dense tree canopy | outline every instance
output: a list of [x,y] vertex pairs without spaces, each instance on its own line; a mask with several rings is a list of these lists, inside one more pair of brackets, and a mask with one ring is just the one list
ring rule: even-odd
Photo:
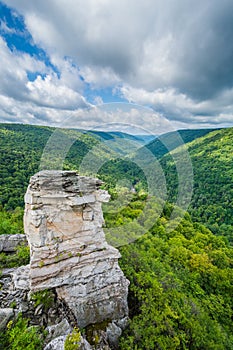
[[[176,148],[169,155],[163,145],[153,142],[150,147],[151,152],[156,152],[166,178],[169,202],[164,203],[161,199],[148,193],[145,173],[134,163],[135,157],[143,157],[143,152],[124,159],[120,159],[103,147],[97,147],[93,156],[105,158],[105,162],[99,170],[99,176],[106,181],[105,186],[112,194],[112,202],[104,206],[105,228],[106,236],[109,243],[119,247],[122,255],[121,266],[125,274],[130,281],[129,294],[130,324],[120,339],[120,349],[129,350],[169,349],[174,350],[229,350],[233,348],[232,324],[233,310],[233,249],[231,244],[233,240],[233,151],[232,146],[233,128],[211,131],[183,132],[187,146],[193,167],[194,181],[194,190],[188,213],[184,213],[176,207],[176,217],[172,219],[171,215],[177,195],[178,179],[174,157],[182,157],[181,147]],[[38,170],[43,150],[54,129],[48,127],[2,124],[0,130],[1,167],[0,172],[0,234],[7,233],[13,234],[22,232],[23,197],[30,177]],[[100,143],[100,136],[110,140],[114,135],[88,134],[73,130],[58,130],[74,141],[63,163],[63,169],[78,169],[83,157],[94,147]],[[10,338],[15,333],[14,345],[20,340],[27,345],[27,339],[21,338],[21,328],[33,342],[37,342],[35,335],[28,327],[29,320],[20,319],[6,333],[0,335],[1,341],[11,349]],[[17,250],[16,254],[8,257],[2,253],[0,257],[0,267],[11,267],[28,262],[28,251],[24,246]],[[59,148],[62,144],[58,145],[57,151],[58,159],[53,159],[53,165],[59,164]]]
[[[121,349],[127,350],[140,349],[150,350],[157,349],[207,349],[214,349],[230,350],[233,346],[232,324],[233,308],[233,272],[232,268],[233,260],[233,250],[222,237],[216,236],[201,224],[193,222],[187,213],[177,228],[175,222],[170,221],[171,205],[167,204],[164,209],[163,213],[150,230],[136,241],[121,247],[122,260],[121,266],[125,274],[130,281],[129,302],[131,322],[121,339]],[[116,218],[107,214],[106,221],[107,227],[125,225],[125,221],[129,216],[132,220],[143,211],[135,197]],[[171,231],[166,228],[175,224],[176,229]],[[155,200],[152,209],[157,210],[158,206]],[[127,230],[124,235],[129,235]],[[143,203],[142,199],[138,202]]]
[[[189,211],[195,221],[202,222],[216,234],[224,235],[233,244],[233,155],[233,128],[223,129],[212,132],[186,145],[192,162],[194,177],[194,186],[192,199]],[[171,154],[165,156],[161,161],[162,166],[166,175],[166,179],[169,191],[169,200],[174,201],[177,194],[177,180],[175,164]],[[177,157],[182,156],[182,152],[178,149],[174,150]]]

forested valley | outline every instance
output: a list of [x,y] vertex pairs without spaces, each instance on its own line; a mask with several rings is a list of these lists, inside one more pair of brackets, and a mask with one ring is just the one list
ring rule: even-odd
[[[181,349],[226,350],[233,349],[232,321],[233,317],[233,189],[233,128],[213,130],[186,130],[178,132],[185,145],[180,145],[172,142],[172,136],[168,134],[152,141],[147,146],[141,144],[142,149],[147,148],[159,162],[166,179],[168,197],[165,204],[158,198],[148,192],[145,174],[133,161],[138,154],[131,154],[125,159],[117,159],[103,147],[99,149],[107,160],[96,174],[106,183],[102,186],[110,191],[113,202],[117,203],[104,212],[106,236],[110,243],[119,247],[122,257],[120,262],[122,270],[130,281],[129,294],[130,323],[120,339],[120,349],[125,350]],[[54,128],[15,124],[0,124],[1,167],[0,172],[0,234],[14,234],[23,232],[23,222],[24,196],[30,177],[39,170],[41,157],[46,144],[53,133]],[[60,132],[70,136],[73,143],[63,163],[63,170],[79,169],[80,162],[90,149],[99,145],[103,136],[109,138],[120,137],[115,135],[87,133],[75,130],[60,129]],[[176,207],[176,217],[170,217],[176,205],[178,183],[174,153],[177,159],[182,156],[182,147],[186,147],[193,167],[193,192],[191,202],[186,213]],[[29,258],[29,250],[20,248],[15,255],[9,257],[0,252],[0,269],[26,264]],[[13,341],[10,347],[13,332],[10,328],[6,333],[0,335],[1,341],[5,348],[16,349]],[[171,141],[168,149],[164,145],[164,138]],[[18,322],[17,327],[16,340],[20,333],[20,326]],[[41,344],[37,344],[33,349],[40,349]],[[32,336],[31,343],[36,340]],[[121,182],[122,177],[127,182]],[[129,136],[121,134],[123,138]]]

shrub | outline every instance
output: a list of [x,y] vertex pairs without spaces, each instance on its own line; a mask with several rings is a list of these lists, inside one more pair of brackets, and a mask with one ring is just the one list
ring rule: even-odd
[[38,291],[31,295],[31,300],[35,301],[34,302],[35,307],[37,307],[39,305],[43,305],[45,309],[46,310],[50,308],[53,305],[54,301],[54,297],[55,297],[52,291],[50,290],[44,290],[42,291]]
[[8,323],[6,332],[0,335],[1,342],[5,349],[14,350],[21,350],[19,349],[28,350],[42,350],[43,346],[43,331],[38,327],[28,327],[28,319],[24,319],[20,313],[18,317],[15,322],[11,321]]
[[28,264],[30,260],[30,250],[28,246],[18,246],[17,250],[15,254],[9,254],[3,253],[5,252],[0,253],[0,268],[10,268],[17,267]]
[[64,350],[78,350],[80,348],[81,334],[78,328],[76,327],[75,327],[71,334],[69,334],[66,338],[65,343]]

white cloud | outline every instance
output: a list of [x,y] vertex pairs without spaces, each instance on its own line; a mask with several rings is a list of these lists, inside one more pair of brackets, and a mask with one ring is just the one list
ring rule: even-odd
[[78,93],[64,85],[62,85],[59,79],[54,75],[47,75],[44,79],[40,76],[37,76],[36,80],[32,82],[28,80],[27,85],[26,83],[29,93],[29,99],[37,104],[41,106],[46,106],[55,108],[60,109],[75,109],[79,107],[83,107],[83,108],[87,107],[87,103],[86,103],[84,98]]
[[111,68],[107,67],[106,68],[91,66],[85,66],[80,68],[80,73],[83,77],[86,83],[91,84],[92,89],[105,88],[105,87],[114,86],[115,84],[119,84],[121,80],[120,79],[119,77]]
[[126,103],[107,103],[99,106],[95,106],[85,111],[80,110],[74,115],[66,121],[66,125],[73,127],[77,127],[82,124],[82,128],[105,130],[121,130],[130,133],[155,135],[170,131],[175,130],[184,126],[183,122],[172,122],[162,115],[152,110],[141,105]]
[[[232,38],[233,32],[232,20],[233,2],[226,0],[220,4],[218,0],[182,0],[178,1],[170,0],[117,0],[58,0],[30,0],[8,0],[6,4],[14,7],[24,15],[26,25],[32,36],[35,43],[43,48],[61,73],[59,78],[47,71],[47,79],[38,78],[34,83],[28,82],[25,73],[26,68],[16,70],[10,87],[16,96],[18,91],[22,91],[21,96],[28,89],[28,98],[38,104],[60,108],[73,109],[85,106],[85,101],[81,96],[84,92],[80,74],[92,89],[122,86],[121,93],[130,101],[153,106],[159,115],[164,115],[173,122],[175,126],[206,125],[221,125],[233,118],[233,101],[232,97],[233,75],[233,62],[232,58],[233,46]],[[4,73],[7,81],[13,75]],[[18,66],[24,67],[21,61]]]
[[49,71],[48,69],[42,62],[35,59],[26,54],[14,52],[11,52],[8,48],[4,40],[0,36],[0,50],[1,54],[0,77],[1,75],[0,84],[0,93],[7,96],[11,96],[17,99],[22,99],[26,98],[27,92],[26,84],[27,82],[27,72],[32,71],[41,71],[43,74]]
[[101,96],[96,96],[94,99],[95,104],[98,106],[98,105],[102,105],[103,104],[103,100],[102,100]]
[[83,90],[84,84],[80,77],[81,77],[81,74],[78,66],[73,62],[71,58],[63,58],[55,54],[50,57],[51,62],[58,70],[60,75],[59,80],[61,84],[65,85],[71,89],[81,92]]
[[[4,40],[0,36],[0,50],[1,54],[0,77],[0,113],[2,121],[12,122],[16,121],[41,124],[39,123],[53,124],[63,120],[63,117],[71,111],[81,108],[87,108],[89,105],[80,92],[83,84],[80,80],[77,69],[67,60],[57,60],[56,63],[61,69],[60,78],[48,67],[41,61],[27,54],[9,50]],[[34,81],[28,80],[28,72],[38,74]],[[56,112],[51,110],[56,108]]]
[[[201,21],[205,15],[203,2],[195,1],[190,1],[188,7],[185,0],[175,5],[172,0],[160,1],[149,0],[145,1],[138,1],[128,0],[126,5],[125,0],[112,1],[103,1],[88,0],[84,2],[80,0],[40,1],[22,1],[10,0],[8,2],[24,13],[26,24],[36,43],[44,47],[52,55],[55,51],[62,57],[67,55],[73,57],[78,65],[85,67],[86,73],[92,83],[97,83],[99,78],[96,69],[100,70],[100,75],[111,72],[109,85],[112,81],[112,75],[138,86],[146,88],[155,88],[162,84],[173,84],[177,79],[177,70],[184,75],[188,72],[185,67],[179,67],[179,63],[182,47],[187,38],[183,33],[187,28],[193,31],[193,27],[187,19],[193,9],[191,24],[195,23],[195,19]],[[106,86],[106,79],[102,80]]]
[[6,22],[5,21],[1,21],[0,24],[0,30],[5,33],[10,34],[16,34],[17,32],[17,30],[13,28],[9,28]]
[[192,99],[186,95],[178,92],[173,88],[163,89],[159,89],[152,91],[148,91],[144,89],[139,89],[128,86],[121,87],[120,91],[124,98],[125,98],[132,103],[136,103],[149,106],[155,110],[160,112],[163,116],[169,115],[169,120],[183,123],[183,127],[187,128],[191,125],[197,127],[206,125],[207,128],[218,124],[229,126],[233,121],[233,89],[227,90],[217,96],[214,100],[210,99],[199,102]]

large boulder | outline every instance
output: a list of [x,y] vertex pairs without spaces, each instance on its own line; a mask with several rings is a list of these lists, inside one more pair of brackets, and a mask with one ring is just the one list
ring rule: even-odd
[[0,331],[4,330],[4,329],[7,325],[8,323],[14,315],[14,311],[13,308],[1,308],[0,311]]
[[47,343],[51,342],[52,340],[62,336],[66,336],[73,331],[67,319],[63,319],[60,323],[53,325],[47,327],[46,329],[47,333],[46,340]]
[[6,235],[5,233],[4,235],[0,235],[0,252],[12,253],[16,251],[17,247],[20,245],[26,245],[27,243],[26,235],[22,234]]

